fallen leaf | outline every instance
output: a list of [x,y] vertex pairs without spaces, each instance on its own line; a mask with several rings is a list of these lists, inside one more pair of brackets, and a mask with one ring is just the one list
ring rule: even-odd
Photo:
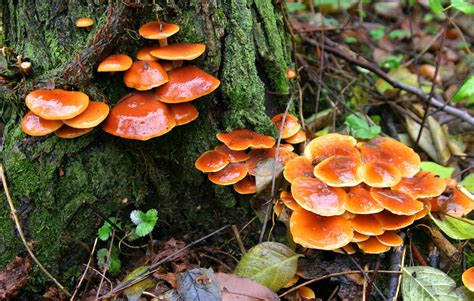
[[0,270],[0,299],[6,299],[16,295],[21,288],[26,284],[29,278],[28,272],[31,267],[30,259],[22,257],[16,257],[14,261],[7,265],[4,269]]
[[443,220],[435,218],[429,213],[430,217],[433,221],[441,230],[443,232],[448,236],[453,239],[461,240],[474,239],[474,222],[471,220],[463,218],[455,218],[448,216],[444,216]]
[[430,115],[427,119],[427,123],[429,128],[432,140],[435,148],[437,152],[438,162],[442,164],[446,164],[451,156],[451,152],[449,146],[448,137],[442,129],[441,125],[432,117]]
[[181,274],[177,278],[177,291],[181,297],[182,300],[196,300],[217,301],[221,300],[221,289],[219,283],[212,269],[196,268],[198,269],[193,269]]
[[281,299],[275,293],[265,286],[261,284],[254,280],[239,276],[231,274],[221,273],[217,273],[216,276],[221,286],[222,298],[223,301],[257,301],[261,300],[276,301]]
[[427,161],[423,161],[422,163],[421,161],[421,170],[433,172],[434,173],[440,177],[445,178],[450,178],[454,171],[454,168],[450,167],[445,167],[438,164],[434,162]]
[[474,173],[472,173],[470,174],[462,180],[460,184],[464,186],[469,192],[474,193]]
[[[423,129],[418,145],[431,157],[434,161],[439,162],[438,154],[434,146],[434,143],[431,136],[429,129],[425,128]],[[406,117],[407,130],[411,138],[415,141],[417,140],[418,134],[421,128],[419,124],[410,118]]]

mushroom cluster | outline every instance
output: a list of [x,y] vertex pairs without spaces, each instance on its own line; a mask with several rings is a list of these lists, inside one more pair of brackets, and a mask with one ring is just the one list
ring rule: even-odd
[[121,98],[117,104],[113,107],[109,116],[104,123],[103,130],[113,135],[129,139],[146,140],[163,135],[177,126],[189,123],[198,118],[198,110],[189,102],[213,92],[220,84],[219,80],[196,66],[182,66],[183,60],[192,60],[203,54],[206,48],[204,44],[186,44],[180,43],[168,45],[167,38],[179,31],[178,25],[158,21],[154,21],[140,26],[139,33],[145,39],[158,40],[159,45],[147,45],[140,49],[136,55],[138,61],[133,62],[131,58],[123,54],[115,54],[106,58],[98,67],[98,72],[112,72],[125,71],[123,79],[126,86],[136,90]]
[[25,101],[27,106],[30,110],[23,118],[21,124],[22,130],[27,134],[31,136],[44,136],[54,132],[59,137],[68,139],[79,137],[88,133],[95,127],[101,123],[109,114],[109,107],[106,103],[94,101],[90,101],[87,95],[78,91],[68,91],[61,89],[54,89],[52,90],[37,90],[33,91],[26,96]]
[[459,215],[467,214],[472,208],[472,202],[455,187],[455,183],[447,184],[447,180],[427,171],[420,171],[420,158],[411,148],[391,138],[379,137],[369,141],[359,142],[350,136],[333,133],[313,139],[304,150],[304,154],[288,161],[284,168],[284,177],[291,185],[291,192],[282,192],[281,201],[292,211],[290,219],[290,231],[295,242],[307,248],[327,250],[343,250],[351,254],[356,251],[354,243],[365,253],[375,254],[386,252],[393,246],[400,245],[403,241],[396,231],[408,226],[426,215],[429,210],[453,212]]

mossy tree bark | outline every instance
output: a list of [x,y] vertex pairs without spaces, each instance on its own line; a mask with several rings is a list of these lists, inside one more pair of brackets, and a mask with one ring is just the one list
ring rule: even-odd
[[[273,4],[272,0],[224,0],[152,1],[148,1],[60,0],[44,1],[4,0],[2,6],[4,45],[33,63],[34,73],[26,78],[14,75],[16,68],[5,71],[14,77],[1,88],[0,100],[4,127],[2,157],[11,191],[28,238],[34,242],[34,251],[50,271],[70,286],[79,272],[78,263],[88,256],[87,250],[79,246],[78,241],[90,244],[101,221],[89,208],[76,209],[84,202],[92,203],[99,211],[108,216],[120,210],[125,213],[135,207],[156,208],[159,213],[159,232],[165,237],[198,229],[201,234],[229,222],[240,223],[247,212],[236,202],[239,198],[231,189],[213,186],[204,175],[194,169],[194,161],[199,154],[216,146],[216,132],[246,127],[268,134],[275,134],[269,116],[282,110],[291,88],[285,76],[285,70],[290,61],[290,48],[282,17],[284,1]],[[133,56],[139,47],[150,42],[139,38],[137,31],[140,24],[157,19],[180,24],[181,30],[171,41],[206,43],[206,55],[194,62],[222,80],[221,88],[212,95],[195,101],[200,113],[199,119],[191,124],[176,128],[164,136],[145,142],[129,141],[107,135],[98,129],[83,138],[63,140],[53,136],[38,138],[26,136],[20,129],[20,119],[26,111],[24,96],[33,89],[68,85],[85,92],[95,99],[113,104],[127,92],[120,75],[109,76],[95,73],[98,62],[110,53],[126,53]],[[11,220],[6,202],[2,201],[0,216],[0,265],[4,265],[23,250]],[[75,28],[75,19],[85,16],[92,17],[96,23],[91,31]]]

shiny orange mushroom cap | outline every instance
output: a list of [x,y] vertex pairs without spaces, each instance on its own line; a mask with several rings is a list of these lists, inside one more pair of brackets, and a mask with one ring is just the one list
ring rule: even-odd
[[324,182],[314,178],[304,177],[298,177],[293,182],[291,186],[291,193],[300,206],[307,210],[323,216],[329,216],[340,215],[344,213],[347,196],[346,192],[341,188],[327,186]]
[[223,143],[232,150],[245,150],[249,148],[269,148],[273,147],[275,143],[275,139],[270,136],[263,135],[247,129],[236,129],[231,132],[227,133],[220,133],[216,135],[217,139]]
[[158,87],[168,82],[168,75],[166,72],[158,62],[142,61],[138,61],[133,63],[131,68],[125,72],[124,77],[124,82],[127,87],[133,88],[140,91],[149,90],[153,88]]
[[359,233],[356,231],[354,231],[354,235],[352,241],[350,242],[355,242],[355,243],[364,241],[368,239],[369,239],[370,236],[368,235],[364,235],[366,234]]
[[298,177],[313,177],[313,173],[314,167],[309,159],[303,156],[299,156],[290,160],[285,164],[283,173],[284,177],[287,181],[291,183]]
[[314,176],[324,182],[330,186],[339,187],[352,187],[357,185],[361,183],[361,180],[358,175],[358,169],[360,168],[361,164],[360,158],[356,156],[342,156],[336,155],[323,160],[315,166],[314,171]]
[[181,103],[177,104],[170,104],[168,105],[175,120],[177,126],[187,124],[193,121],[198,118],[199,114],[199,113],[194,105],[190,103]]
[[90,18],[86,17],[82,17],[82,18],[77,19],[75,23],[76,25],[76,27],[89,27],[93,25],[94,24],[94,20]]
[[382,212],[374,214],[375,218],[381,223],[382,227],[386,230],[397,230],[408,226],[412,224],[415,220],[415,215],[397,215],[390,212],[386,210],[382,211]]
[[63,122],[59,120],[47,120],[40,117],[36,115],[32,112],[28,112],[23,118],[21,124],[22,131],[31,136],[44,136],[49,134],[55,131],[60,128],[63,124]]
[[305,157],[314,162],[312,163],[317,163],[325,159],[335,155],[346,156],[360,156],[355,146],[357,142],[356,139],[351,136],[343,135],[336,133],[331,133],[312,140],[306,147],[304,151]]
[[441,195],[437,197],[424,199],[424,201],[429,203],[431,208],[431,212],[443,212],[443,213],[458,217],[461,217],[470,213],[473,209],[474,205],[474,201],[472,200],[461,191],[457,188],[455,186],[451,186]]
[[200,155],[195,162],[195,168],[205,173],[214,172],[220,171],[226,167],[229,163],[228,157],[214,150],[210,150],[212,151],[207,151]]
[[129,70],[133,63],[133,61],[128,55],[122,54],[114,54],[106,57],[99,65],[97,71],[100,72],[113,72],[124,71]]
[[403,239],[397,234],[393,231],[385,231],[383,234],[379,235],[376,236],[377,240],[384,245],[392,247],[401,245],[403,243]]
[[249,176],[247,176],[242,180],[233,185],[234,190],[240,194],[253,194],[257,192],[256,181],[253,177]]
[[350,221],[352,226],[355,231],[359,233],[372,236],[375,235],[379,235],[383,233],[384,233],[384,229],[382,225],[374,216],[375,215],[357,215],[351,220]]
[[283,126],[283,130],[281,135],[282,139],[290,138],[291,137],[297,134],[301,127],[298,118],[297,118],[291,114],[286,114],[286,118],[284,113],[282,113],[277,115],[272,118],[272,121],[275,125],[278,132],[280,131],[284,117],[285,117],[285,122]]
[[103,130],[113,135],[128,139],[145,140],[160,136],[170,131],[176,124],[174,119],[167,105],[161,102],[156,100],[151,92],[139,92],[135,91],[123,97],[112,109],[103,127]]
[[223,169],[217,172],[207,174],[209,179],[209,180],[215,184],[220,185],[232,185],[240,181],[245,178],[248,173],[248,167],[243,163],[230,163]]
[[296,201],[290,193],[286,191],[282,191],[280,194],[280,199],[286,207],[292,210],[294,210],[298,207],[299,207],[298,203]]
[[406,193],[410,195],[415,199],[419,198],[423,198],[434,197],[441,195],[445,190],[447,185],[445,180],[428,171],[420,171],[414,176],[410,178],[403,178],[396,186],[392,187],[392,190],[397,190]]
[[366,142],[358,143],[357,147],[358,147],[362,154],[363,163],[378,162],[394,166],[400,170],[402,177],[410,177],[415,175],[419,171],[421,163],[419,155],[413,151],[414,150],[400,142],[391,138],[383,137],[378,137]]
[[474,267],[471,267],[469,268],[463,272],[462,277],[462,281],[464,285],[469,291],[474,292]]
[[110,111],[109,107],[106,103],[102,102],[90,101],[88,106],[84,112],[75,117],[71,119],[63,120],[64,123],[71,127],[76,128],[91,128],[96,126],[100,124],[104,120],[105,120],[108,115]]
[[296,134],[290,137],[285,139],[286,142],[292,144],[298,144],[304,142],[306,139],[306,135],[305,131],[301,130],[299,130]]
[[379,162],[371,162],[362,165],[358,171],[358,175],[363,182],[372,187],[382,188],[385,187],[391,187],[397,184],[401,181],[402,177],[401,173],[399,169],[391,165]]
[[175,103],[188,102],[211,93],[220,86],[220,81],[218,79],[195,66],[186,66],[171,70],[169,73],[169,82],[155,90],[156,95],[158,99],[166,103]]
[[422,210],[424,207],[423,203],[414,199],[409,195],[399,191],[394,191],[387,189],[376,188],[372,188],[370,192],[372,197],[385,209],[395,214],[400,215],[413,215]]
[[384,208],[375,200],[373,198],[368,190],[364,188],[358,187],[352,187],[348,193],[348,198],[345,206],[346,210],[352,213],[359,214],[371,214],[381,212]]
[[316,296],[314,292],[311,288],[305,286],[298,288],[298,295],[304,300],[315,300]]
[[159,21],[153,21],[142,25],[139,29],[139,35],[147,39],[151,39],[156,40],[168,38],[178,32],[180,28],[178,25]]
[[390,250],[391,247],[385,245],[380,242],[379,241],[376,237],[370,237],[369,239],[362,242],[357,243],[358,247],[366,253],[369,254],[379,254],[384,253]]
[[203,54],[206,48],[205,44],[196,44],[178,43],[176,44],[171,44],[154,50],[150,52],[151,55],[157,58],[165,60],[192,60],[198,57]]
[[136,54],[136,58],[141,61],[156,61],[159,59],[153,56],[152,56],[150,52],[152,51],[160,48],[160,45],[146,45],[139,49],[137,53]]
[[341,216],[332,216],[328,217],[318,215],[306,210],[302,207],[298,207],[293,212],[290,219],[290,231],[295,242],[306,248],[312,248],[324,250],[332,250],[340,248],[348,244],[353,239],[353,231],[350,222]]
[[73,118],[83,112],[87,107],[89,103],[89,97],[84,93],[76,91],[68,91],[60,89],[55,89],[53,90],[36,90],[29,93],[26,97],[25,101],[28,108],[36,115],[45,119],[52,120],[61,120]]
[[93,130],[93,128],[89,128],[79,129],[73,128],[66,125],[64,125],[53,133],[57,136],[64,139],[71,139],[80,137],[84,135],[85,135]]
[[222,144],[215,147],[215,150],[227,156],[230,162],[242,162],[247,160],[251,157],[250,156],[247,152],[243,151],[237,151],[229,149],[226,145]]

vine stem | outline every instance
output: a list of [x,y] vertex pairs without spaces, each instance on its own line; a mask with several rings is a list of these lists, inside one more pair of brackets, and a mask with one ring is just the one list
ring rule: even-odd
[[4,172],[3,164],[0,163],[0,174],[2,181],[3,189],[5,193],[8,204],[10,208],[11,215],[21,239],[24,246],[31,257],[36,264],[45,275],[60,289],[69,297],[71,297],[71,295],[67,289],[49,272],[37,258],[34,254],[29,245],[26,239],[20,222],[16,213],[17,212],[14,206],[14,204],[10,195],[6,179]]

